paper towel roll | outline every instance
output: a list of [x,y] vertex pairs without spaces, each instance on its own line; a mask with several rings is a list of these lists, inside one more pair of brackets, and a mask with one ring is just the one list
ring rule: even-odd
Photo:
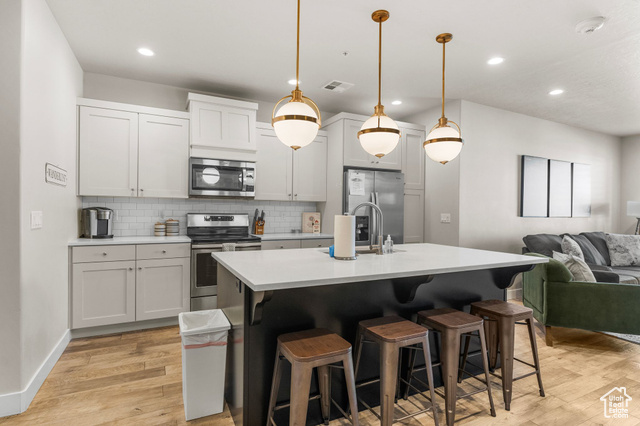
[[349,259],[355,259],[355,216],[351,215],[336,215],[334,221],[334,257],[342,260]]

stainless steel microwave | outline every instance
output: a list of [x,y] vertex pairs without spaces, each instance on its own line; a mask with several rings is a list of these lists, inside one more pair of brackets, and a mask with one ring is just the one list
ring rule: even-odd
[[190,174],[189,195],[192,197],[255,197],[255,180],[256,168],[254,162],[244,162],[198,158],[191,157],[190,160]]

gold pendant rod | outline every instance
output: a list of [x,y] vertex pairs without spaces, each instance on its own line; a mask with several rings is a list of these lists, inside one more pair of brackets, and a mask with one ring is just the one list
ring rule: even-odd
[[[378,96],[378,106],[382,105],[381,104],[381,75],[382,65],[381,67],[382,61],[381,57],[382,55],[382,20],[380,20],[379,25],[379,60],[378,69],[379,73]],[[377,127],[380,127],[380,114],[378,114],[377,122]]]
[[296,91],[299,90],[299,64],[300,36],[300,0],[298,0],[297,5],[298,5],[297,12],[297,43],[296,64]]
[[443,49],[442,73],[442,116],[444,119],[445,115],[445,50],[446,42],[442,43]]

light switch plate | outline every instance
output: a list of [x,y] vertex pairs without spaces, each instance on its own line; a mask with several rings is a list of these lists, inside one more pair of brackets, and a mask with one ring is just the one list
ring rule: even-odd
[[451,214],[447,213],[442,213],[441,216],[441,223],[451,223]]
[[31,214],[31,218],[30,222],[31,226],[31,229],[41,229],[43,226],[43,212],[41,211],[32,211]]

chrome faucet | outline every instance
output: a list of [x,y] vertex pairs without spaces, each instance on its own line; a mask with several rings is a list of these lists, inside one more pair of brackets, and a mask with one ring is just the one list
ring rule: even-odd
[[[384,255],[383,244],[384,240],[383,233],[383,214],[380,208],[376,204],[369,202],[363,202],[354,208],[351,214],[355,215],[356,211],[362,207],[371,207],[376,213],[379,217],[379,223],[377,220],[376,223],[378,244],[373,244],[373,241],[371,241],[370,250],[378,255]],[[374,235],[372,231],[373,236]]]

